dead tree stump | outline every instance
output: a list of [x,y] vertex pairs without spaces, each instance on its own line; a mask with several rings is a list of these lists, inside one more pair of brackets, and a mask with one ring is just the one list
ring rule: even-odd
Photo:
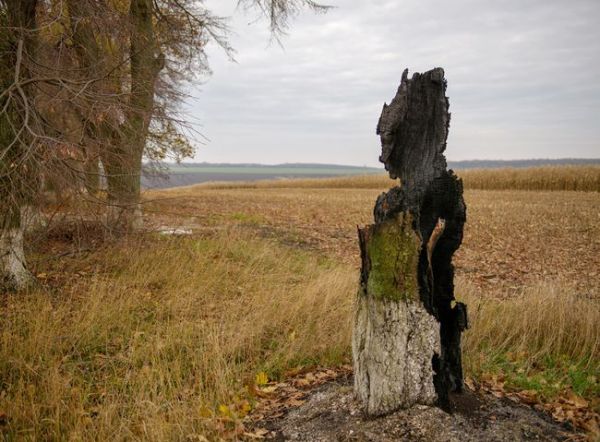
[[454,301],[452,256],[461,244],[466,214],[462,183],[447,166],[444,154],[450,118],[443,68],[436,68],[423,74],[416,73],[408,80],[408,70],[404,71],[396,96],[389,105],[384,104],[377,128],[382,144],[381,160],[393,180],[399,177],[401,184],[378,197],[374,210],[374,224],[358,230],[362,264],[358,304],[353,333],[353,355],[356,393],[367,415],[379,415],[417,404],[437,404],[444,408],[449,406],[449,392],[460,392],[463,387],[460,342],[461,332],[467,328],[466,305]]

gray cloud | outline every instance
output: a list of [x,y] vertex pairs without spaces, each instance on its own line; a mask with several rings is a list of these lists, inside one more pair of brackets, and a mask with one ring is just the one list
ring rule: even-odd
[[235,9],[235,1],[211,0],[206,3],[221,15],[234,15],[232,43],[237,50],[237,64],[231,63],[218,48],[210,48],[209,55],[214,74],[206,83],[191,92],[196,98],[189,103],[190,113],[203,124],[199,130],[212,141],[199,149],[196,159],[200,161],[239,162],[327,162],[376,165],[380,145],[373,131],[382,105],[394,95],[402,70],[407,66],[413,73],[441,65],[446,71],[452,116],[447,156],[454,160],[479,158],[600,157],[600,84],[598,80],[600,72],[600,3],[596,0],[507,0],[503,1],[475,0],[435,1],[431,0],[337,0],[335,9],[324,15],[303,14],[294,23],[282,45],[271,44],[266,23]]

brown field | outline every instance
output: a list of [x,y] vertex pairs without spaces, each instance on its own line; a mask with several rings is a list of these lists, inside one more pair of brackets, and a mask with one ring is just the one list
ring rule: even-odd
[[[388,185],[364,187],[358,178],[337,189],[329,182],[212,186],[198,186],[147,193],[145,207],[148,232],[115,242],[102,238],[101,232],[84,223],[78,235],[72,225],[58,226],[30,244],[32,266],[42,284],[28,294],[2,294],[0,324],[0,434],[7,440],[205,440],[236,439],[243,435],[246,416],[265,395],[256,391],[266,379],[284,379],[288,374],[317,367],[339,367],[348,364],[351,324],[358,277],[356,225],[370,222],[374,199]],[[468,218],[463,246],[457,257],[457,296],[470,306],[471,327],[465,335],[465,368],[471,386],[525,401],[595,438],[600,408],[600,276],[600,198],[596,192],[551,192],[467,190]],[[192,235],[164,236],[154,231],[160,226],[190,228]]]
[[[600,196],[593,192],[546,192],[466,190],[465,197],[468,208],[464,242],[456,258],[457,275],[468,280],[484,294],[504,296],[519,292],[525,286],[552,281],[572,287],[573,291],[586,296],[599,297],[600,290]],[[235,187],[217,188],[202,185],[150,193],[146,212],[153,213],[157,224],[190,226],[202,229],[221,228],[227,225],[237,225],[267,237],[275,237],[301,248],[317,250],[342,261],[358,266],[356,226],[372,222],[372,208],[377,195],[386,189],[291,187],[284,187],[277,181],[269,188],[265,182],[258,188]],[[354,187],[365,178],[359,177]]]

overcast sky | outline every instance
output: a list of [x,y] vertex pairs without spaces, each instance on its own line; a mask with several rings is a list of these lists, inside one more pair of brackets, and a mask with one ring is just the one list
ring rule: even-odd
[[445,68],[452,118],[446,154],[449,160],[584,157],[600,158],[600,0],[329,0],[336,8],[321,16],[306,11],[294,20],[282,47],[270,41],[267,22],[236,8],[236,0],[207,0],[206,5],[221,16],[231,16],[232,44],[237,51],[235,64],[229,61],[222,51],[213,46],[208,49],[213,75],[203,84],[193,88],[188,112],[208,142],[198,146],[196,161],[280,163],[285,162],[311,162],[377,166],[380,144],[374,130],[384,101],[389,102],[394,95],[404,68],[417,73],[438,66]]

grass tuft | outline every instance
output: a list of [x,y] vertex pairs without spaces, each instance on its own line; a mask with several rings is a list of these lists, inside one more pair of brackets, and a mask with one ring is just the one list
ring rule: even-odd
[[592,299],[568,290],[566,283],[546,282],[525,289],[517,296],[501,300],[493,298],[486,299],[473,294],[474,290],[467,284],[462,283],[462,298],[468,303],[472,328],[464,336],[465,370],[477,378],[490,373],[500,373],[507,376],[507,385],[514,389],[539,391],[546,400],[551,400],[566,390],[571,390],[580,395],[596,401],[596,411],[600,409],[597,399],[600,395],[600,335],[597,328],[600,323],[600,312],[597,299]]

